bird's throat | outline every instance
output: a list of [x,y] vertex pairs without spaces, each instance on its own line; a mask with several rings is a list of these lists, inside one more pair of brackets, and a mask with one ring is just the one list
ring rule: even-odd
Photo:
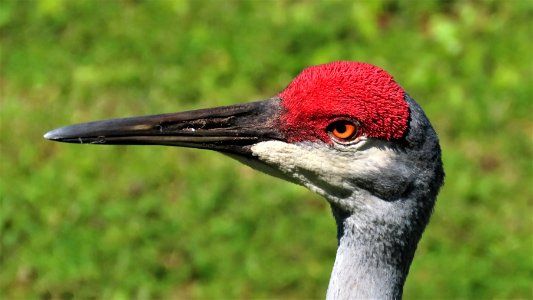
[[341,217],[340,220],[336,214],[338,226],[342,226],[339,230],[339,245],[327,293],[327,299],[401,299],[405,280],[416,248],[416,240],[413,245],[405,245],[414,242],[408,237],[404,236],[404,229],[393,229],[389,225],[376,223],[370,226],[362,222],[355,216]]

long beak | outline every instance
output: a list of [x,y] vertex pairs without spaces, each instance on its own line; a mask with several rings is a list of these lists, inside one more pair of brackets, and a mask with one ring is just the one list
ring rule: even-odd
[[136,145],[163,145],[210,149],[218,151],[246,155],[251,153],[250,148],[255,143],[272,139],[283,140],[281,132],[277,130],[281,108],[279,97],[275,97],[267,100],[229,106],[174,113],[148,116],[115,119],[78,124],[56,129],[45,134],[44,138],[55,141],[71,143],[87,144]]

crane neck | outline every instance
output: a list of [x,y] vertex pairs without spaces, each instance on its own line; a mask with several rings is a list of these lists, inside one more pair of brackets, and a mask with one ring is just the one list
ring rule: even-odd
[[416,248],[421,233],[411,232],[409,225],[393,224],[377,219],[369,221],[368,216],[363,216],[364,221],[359,214],[347,215],[332,209],[337,222],[339,243],[336,257],[327,293],[326,299],[401,299],[404,285]]

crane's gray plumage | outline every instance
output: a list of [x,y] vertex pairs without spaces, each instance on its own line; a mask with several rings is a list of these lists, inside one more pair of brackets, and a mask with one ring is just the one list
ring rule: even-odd
[[327,299],[352,299],[356,298],[399,299],[418,243],[431,215],[437,195],[444,178],[439,142],[436,133],[419,105],[402,90],[386,72],[372,65],[349,62],[338,62],[306,69],[278,96],[267,100],[230,106],[169,114],[92,122],[60,128],[47,133],[44,138],[63,142],[105,144],[153,144],[211,149],[224,153],[264,172],[304,186],[326,198],[329,202],[337,224],[338,250],[327,293]]
[[[354,206],[344,206],[332,204],[332,211],[337,223],[339,245],[327,295],[327,299],[349,299],[354,296],[353,291],[358,291],[357,298],[388,299],[401,299],[403,287],[418,243],[431,214],[438,191],[443,182],[444,176],[441,160],[441,152],[437,136],[421,108],[407,95],[411,116],[409,129],[404,143],[391,146],[390,150],[399,153],[398,163],[373,174],[357,185],[361,191],[347,201],[359,202]],[[400,189],[397,182],[403,184]],[[368,203],[377,203],[369,207]]]

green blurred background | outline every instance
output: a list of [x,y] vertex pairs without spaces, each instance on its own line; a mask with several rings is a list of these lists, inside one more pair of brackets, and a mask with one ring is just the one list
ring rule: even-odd
[[178,111],[269,98],[284,88],[305,66],[340,60],[364,61],[384,67],[423,106],[440,136],[447,178],[431,222],[421,242],[405,287],[406,299],[449,298],[533,298],[532,144],[533,2],[528,0],[498,1],[253,1],[1,0],[0,5],[0,58],[1,120],[0,299],[60,298],[323,298],[336,251],[335,225],[326,201],[303,188],[266,176],[214,152],[166,147],[98,147],[52,143],[41,138],[45,132],[56,127],[90,120]]

